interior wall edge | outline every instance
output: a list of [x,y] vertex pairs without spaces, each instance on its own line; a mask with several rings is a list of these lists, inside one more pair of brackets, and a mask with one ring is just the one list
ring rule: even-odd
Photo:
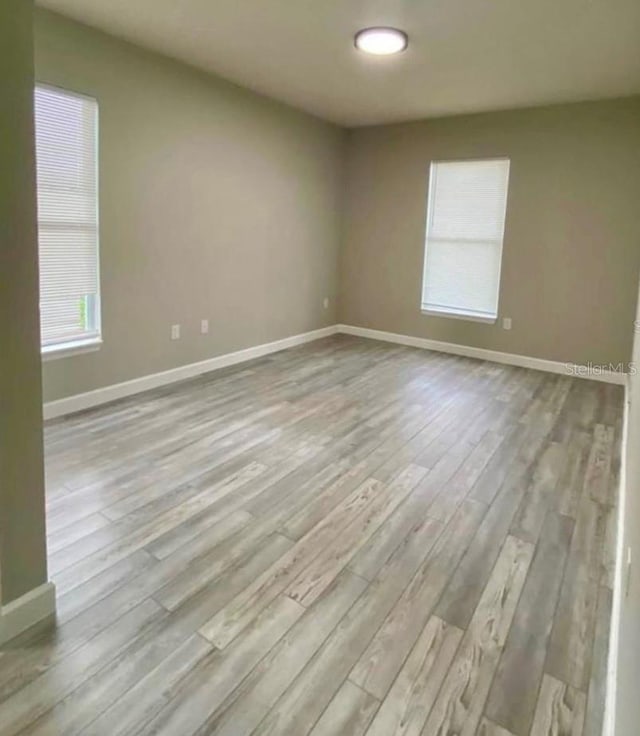
[[33,120],[33,9],[31,0],[4,0],[0,4],[0,88],[2,92],[0,111],[0,315],[0,487],[0,605],[7,605],[47,581],[42,426],[42,404],[36,220],[36,201]]
[[32,627],[48,619],[55,617],[56,607],[55,586],[53,582],[48,581],[24,594],[18,598],[0,608],[0,645],[16,637]]

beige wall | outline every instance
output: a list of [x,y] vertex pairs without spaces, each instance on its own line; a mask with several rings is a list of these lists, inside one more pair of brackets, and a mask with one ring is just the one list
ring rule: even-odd
[[[345,134],[340,129],[244,90],[46,12],[36,12],[36,76],[41,80],[97,97],[100,108],[100,214],[102,310],[104,345],[99,352],[44,363],[44,399],[52,400],[329,325],[336,322],[337,261],[340,233],[341,172]],[[182,325],[182,339],[170,341],[170,324]],[[199,334],[201,318],[210,320],[210,334]],[[324,296],[330,299],[329,310],[323,307]]]
[[[624,100],[475,115],[353,130],[349,135],[344,249],[342,254],[339,317],[343,323],[559,361],[604,364],[628,361],[631,353],[631,338],[640,254],[640,218],[637,211],[640,186],[640,97]],[[428,177],[430,160],[492,157],[507,156],[512,160],[503,257],[499,313],[514,320],[511,332],[492,325],[421,315],[420,304]]]
[[33,105],[32,4],[26,0],[4,0],[0,5],[0,312],[0,467],[0,603],[5,604],[45,582],[47,577],[45,551],[41,386],[38,309],[37,256],[35,221],[35,187],[33,157],[32,113]]

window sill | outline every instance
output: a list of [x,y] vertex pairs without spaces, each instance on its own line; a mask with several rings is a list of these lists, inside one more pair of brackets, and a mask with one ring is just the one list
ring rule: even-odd
[[495,324],[497,321],[497,316],[482,316],[470,313],[430,309],[421,308],[421,314],[428,316],[450,318],[468,321],[478,322],[486,324]]
[[42,360],[45,361],[60,359],[86,353],[94,352],[100,350],[102,343],[102,338],[92,338],[92,339],[59,344],[50,346],[46,346],[41,349]]

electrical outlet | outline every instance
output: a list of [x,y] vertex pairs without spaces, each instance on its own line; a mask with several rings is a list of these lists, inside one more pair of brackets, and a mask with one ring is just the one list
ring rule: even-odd
[[180,324],[176,324],[171,326],[171,338],[172,340],[176,340],[180,338]]
[[209,323],[208,319],[202,319],[201,321],[200,330],[203,335],[208,333],[209,331]]
[[509,317],[504,317],[502,320],[502,325],[503,329],[507,330],[511,330],[512,326],[512,319]]
[[329,301],[328,297],[325,297],[323,301],[323,305],[324,309],[327,309],[329,306]]

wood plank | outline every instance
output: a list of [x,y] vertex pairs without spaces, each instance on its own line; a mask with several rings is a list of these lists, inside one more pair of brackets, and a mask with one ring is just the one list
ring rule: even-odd
[[435,540],[432,531],[433,520],[425,519],[422,529],[396,550],[375,579],[358,599],[309,662],[301,673],[287,689],[255,730],[252,736],[268,734],[282,736],[303,736],[309,732],[334,695],[388,612],[428,553]]
[[54,531],[48,529],[47,542],[47,552],[49,557],[81,539],[97,531],[111,526],[112,522],[99,512],[94,514],[84,517],[81,524],[77,524],[71,523]]
[[[64,663],[85,645],[93,641],[99,641],[98,635],[105,636],[115,622],[148,598],[149,593],[173,568],[161,570],[160,565],[122,586],[55,631],[45,633],[36,641],[27,640],[23,648],[18,648],[15,656],[0,658],[0,691],[4,699],[46,672],[60,670]],[[215,583],[192,598],[179,610],[180,617],[185,618],[194,631],[275,560],[290,548],[291,542],[276,534],[263,543],[260,549],[231,564]]]
[[[424,495],[420,484],[391,516],[356,553],[347,566],[356,574],[368,580],[373,580],[397,547],[418,528],[422,525],[425,514],[425,508],[429,505],[430,499],[429,495]],[[434,524],[434,534],[438,535],[443,528],[443,524]]]
[[134,736],[138,731],[138,727],[151,719],[158,709],[166,704],[183,679],[194,669],[198,667],[205,657],[212,653],[212,645],[196,634],[191,636],[114,703],[100,714],[82,730],[83,736]]
[[432,615],[408,657],[377,713],[368,731],[366,736],[419,736],[463,635],[461,630]]
[[219,648],[224,648],[248,625],[265,606],[286,588],[287,584],[291,581],[330,544],[336,539],[342,529],[366,507],[371,503],[380,484],[374,478],[363,484],[352,494],[340,504],[303,538],[279,561],[201,628],[200,633]]
[[494,570],[444,681],[423,730],[423,734],[458,733],[462,736],[473,736],[479,724],[494,673],[507,636],[534,552],[533,546],[509,535],[495,566]]
[[254,519],[246,511],[237,510],[219,520],[215,514],[210,517],[206,514],[204,524],[193,525],[190,520],[174,528],[167,534],[145,546],[145,550],[159,560],[165,559],[181,548],[190,545],[191,549],[195,549],[198,539],[202,541],[201,549],[205,550],[219,544],[247,526]]
[[140,550],[124,558],[98,575],[94,576],[81,585],[74,588],[66,593],[58,594],[56,604],[56,617],[59,624],[65,624],[71,619],[89,609],[98,602],[128,583],[154,568],[157,564],[157,560],[144,550]]
[[607,688],[607,676],[609,645],[609,630],[612,612],[612,604],[613,592],[607,587],[601,586],[599,591],[591,670],[587,695],[584,736],[602,736],[603,732],[606,694]]
[[286,596],[279,596],[260,613],[253,625],[246,629],[233,646],[224,652],[215,650],[195,667],[183,681],[180,690],[154,718],[137,732],[141,734],[193,734],[263,657],[303,614],[305,609]]
[[605,528],[603,546],[601,556],[601,568],[602,572],[600,580],[600,584],[604,585],[613,590],[615,582],[618,524],[619,507],[617,505],[606,507],[605,512],[606,517],[604,523]]
[[124,696],[151,672],[159,666],[191,637],[188,620],[174,616],[165,616],[147,627],[128,644],[125,657],[116,657],[59,702],[48,712],[22,732],[31,736],[56,736],[63,733],[69,736],[80,733],[96,716]]
[[346,571],[335,580],[330,589],[307,610],[285,635],[258,664],[249,675],[202,724],[199,730],[205,733],[220,736],[243,736],[249,734],[265,716],[278,699],[299,673],[366,587],[367,582]]
[[531,446],[527,445],[525,452],[518,460],[511,465],[511,469],[507,474],[498,493],[481,523],[463,558],[452,576],[443,595],[438,604],[436,611],[439,616],[451,624],[462,629],[466,629],[481,596],[525,491],[531,457]]
[[340,734],[349,734],[349,736],[363,736],[380,703],[368,693],[359,688],[347,679],[342,685],[310,733],[314,736],[336,736]]
[[585,706],[585,697],[583,693],[550,676],[545,674],[542,683],[530,736],[582,736]]
[[[251,523],[232,536],[215,545],[210,550],[198,555],[199,544],[194,551],[189,545],[182,546],[179,551],[164,560],[168,581],[162,586],[154,584],[153,595],[167,610],[175,610],[186,601],[231,566],[235,564],[253,551],[259,549],[271,532],[272,525],[267,522],[256,521]],[[184,567],[188,566],[188,574],[179,574],[171,575],[169,571]]]
[[477,733],[477,736],[513,736],[515,735],[486,718],[483,718]]
[[346,566],[353,555],[358,551],[393,512],[426,473],[426,469],[418,465],[410,465],[385,487],[373,478],[372,481],[377,489],[375,497],[362,513],[343,529],[339,539],[315,558],[286,589],[285,593],[306,607],[310,605],[319,596],[342,569]]
[[538,688],[541,681],[551,627],[569,547],[573,525],[572,519],[550,512],[545,521],[535,554],[490,691],[486,708],[486,716],[518,736],[528,734],[533,716]]
[[102,633],[92,639],[66,658],[4,700],[0,708],[0,732],[5,736],[11,736],[26,728],[92,675],[118,656],[137,635],[147,626],[165,617],[166,613],[151,600],[146,600],[126,615],[120,618]]
[[[557,679],[586,692],[591,668],[591,658],[595,626],[598,585],[606,571],[602,563],[606,532],[607,509],[594,499],[594,495],[600,496],[600,471],[594,468],[591,473],[586,469],[584,491],[580,499],[575,526],[565,573],[550,640],[545,670]],[[602,433],[594,432],[594,449],[591,454],[592,461],[609,469],[611,459],[605,453],[611,449],[608,443],[602,446]],[[597,490],[593,491],[592,482],[596,482]]]
[[470,492],[469,497],[477,501],[490,505],[505,483],[513,483],[513,479],[523,477],[526,473],[530,465],[534,461],[539,448],[544,440],[544,436],[535,423],[531,426],[521,423],[496,451],[483,470]]
[[383,623],[373,639],[351,672],[350,679],[380,700],[384,698],[388,690],[399,671],[407,655],[417,640],[451,575],[479,524],[485,511],[484,506],[471,501],[465,501],[435,545],[433,551],[421,566]]
[[597,424],[594,429],[594,438],[587,466],[585,478],[585,487],[594,501],[606,505],[609,501],[609,483],[613,451],[614,427]]
[[559,513],[575,519],[577,514],[578,506],[582,493],[585,476],[585,472],[591,450],[591,434],[584,430],[575,430],[570,433],[570,438],[566,448],[567,456],[563,472],[558,481],[556,509]]
[[[353,464],[346,463],[346,469],[337,473],[335,480],[325,487],[314,484],[314,494],[297,499],[282,526],[282,533],[294,540],[300,539],[356,487],[393,456],[422,429],[431,422],[432,418],[428,416],[417,406],[408,408],[389,424],[378,428],[353,456]],[[394,405],[396,413],[399,408]],[[367,426],[372,422],[366,421]]]
[[455,511],[466,497],[485,467],[504,440],[503,435],[489,429],[463,462],[450,480],[442,484],[441,490],[429,507],[428,512],[430,516],[446,523],[450,520]]
[[543,449],[539,460],[534,467],[531,482],[526,491],[511,526],[510,533],[532,543],[537,541],[549,508],[553,507],[556,501],[555,492],[566,458],[564,447],[559,443],[547,443]]
[[549,641],[545,670],[559,680],[562,674],[562,680],[575,687],[585,690],[587,686],[590,672],[598,590],[597,582],[590,579],[588,572],[581,563],[570,555]]

